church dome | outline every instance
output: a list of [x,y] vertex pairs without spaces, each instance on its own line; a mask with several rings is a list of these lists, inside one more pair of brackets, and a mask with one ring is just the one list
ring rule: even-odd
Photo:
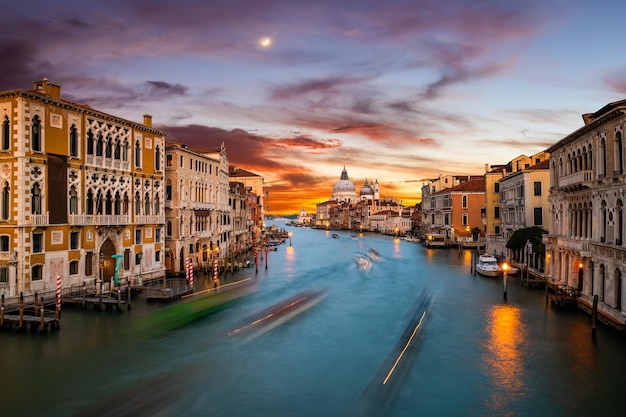
[[356,188],[353,183],[349,180],[347,172],[344,166],[339,182],[338,180],[333,187],[333,195],[332,197],[334,200],[348,202],[353,202],[357,200]]
[[374,191],[372,187],[369,184],[366,179],[364,186],[361,188],[360,192],[360,196],[372,196],[374,195]]
[[348,175],[346,170],[344,166],[341,176],[340,180],[336,182],[333,188],[333,194],[344,193],[348,192],[356,194],[356,189],[353,183],[348,179]]

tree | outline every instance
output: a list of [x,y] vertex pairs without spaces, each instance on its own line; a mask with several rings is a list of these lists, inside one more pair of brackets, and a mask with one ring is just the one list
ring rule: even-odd
[[505,246],[514,251],[523,249],[528,241],[532,244],[532,248],[533,253],[539,254],[544,257],[545,253],[545,247],[542,241],[542,235],[548,232],[537,226],[527,228],[519,229],[515,231]]

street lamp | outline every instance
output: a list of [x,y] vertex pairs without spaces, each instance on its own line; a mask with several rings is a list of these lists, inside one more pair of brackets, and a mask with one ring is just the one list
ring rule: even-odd
[[288,234],[290,241],[290,246],[292,246],[292,232],[289,232]]
[[503,272],[503,297],[505,301],[507,298],[507,272],[509,268],[508,262],[504,261],[501,267]]

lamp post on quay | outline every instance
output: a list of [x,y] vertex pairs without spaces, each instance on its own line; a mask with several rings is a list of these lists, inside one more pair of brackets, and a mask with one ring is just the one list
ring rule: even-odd
[[502,264],[503,278],[503,297],[505,301],[507,298],[507,272],[509,268],[509,266],[507,262],[506,261]]
[[290,241],[290,246],[292,246],[292,232],[289,232],[288,234]]

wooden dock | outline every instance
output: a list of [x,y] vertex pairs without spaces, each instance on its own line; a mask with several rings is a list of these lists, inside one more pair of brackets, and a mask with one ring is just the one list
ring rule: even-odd
[[577,306],[578,302],[578,299],[580,295],[577,288],[567,285],[552,283],[548,283],[547,292],[547,298],[550,302],[552,306],[558,307],[565,306]]
[[77,306],[83,309],[90,305],[97,309],[105,308],[106,309],[116,309],[121,312],[123,305],[130,309],[131,307],[131,286],[123,286],[111,288],[110,284],[106,283],[94,281],[93,283],[84,283],[81,285],[76,285],[66,288],[62,292],[62,304],[70,306]]
[[25,302],[23,294],[20,294],[19,304],[6,304],[3,294],[0,305],[0,328],[17,326],[18,330],[23,330],[28,327],[33,330],[37,329],[41,332],[45,332],[48,328],[53,329],[59,329],[59,324],[60,314],[59,307],[54,299],[52,302],[45,303],[44,298],[35,298],[35,302]]

